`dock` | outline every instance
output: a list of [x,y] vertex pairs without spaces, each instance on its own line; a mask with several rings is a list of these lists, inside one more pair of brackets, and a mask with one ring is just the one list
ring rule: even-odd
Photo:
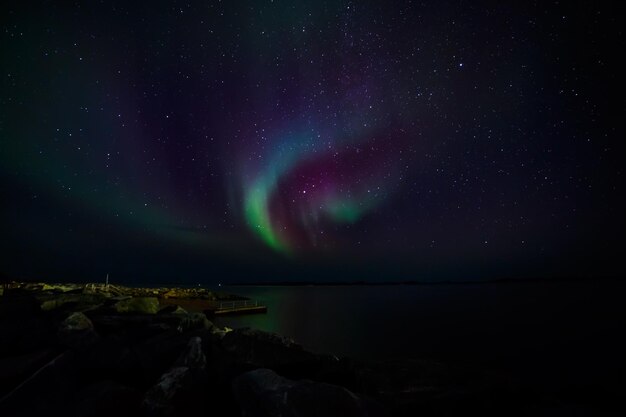
[[267,312],[267,307],[254,300],[234,300],[232,301],[218,301],[212,302],[208,310],[214,315],[227,315],[250,314],[262,314]]

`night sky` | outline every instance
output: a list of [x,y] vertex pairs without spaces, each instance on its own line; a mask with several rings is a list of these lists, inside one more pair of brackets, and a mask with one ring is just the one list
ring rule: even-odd
[[115,282],[183,282],[472,280],[506,278],[598,278],[623,274],[625,98],[623,84],[624,18],[610,2],[569,2],[435,1],[429,2],[259,1],[130,2],[4,2],[0,9],[0,193],[2,205],[0,272],[7,278],[98,281],[108,272]]

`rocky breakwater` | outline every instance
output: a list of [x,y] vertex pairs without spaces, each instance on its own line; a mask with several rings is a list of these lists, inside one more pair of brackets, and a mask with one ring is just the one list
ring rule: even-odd
[[20,290],[27,291],[35,295],[39,298],[47,296],[52,296],[58,299],[60,294],[73,295],[71,294],[94,295],[102,295],[108,297],[156,297],[160,299],[197,299],[213,301],[225,301],[246,299],[247,298],[223,292],[217,292],[201,287],[180,288],[176,287],[129,287],[118,285],[109,285],[98,283],[61,283],[53,284],[49,283],[27,282],[9,282],[3,285],[3,290]]
[[45,288],[8,288],[0,299],[0,416],[58,415],[67,416],[154,416],[201,415],[273,417],[426,416],[459,415],[477,412],[483,415],[503,415],[500,405],[515,399],[502,381],[479,372],[455,369],[430,361],[406,361],[358,362],[310,352],[291,340],[278,335],[251,329],[219,329],[203,313],[190,313],[175,305],[161,305],[162,298],[141,292],[132,295],[68,286],[64,290]]

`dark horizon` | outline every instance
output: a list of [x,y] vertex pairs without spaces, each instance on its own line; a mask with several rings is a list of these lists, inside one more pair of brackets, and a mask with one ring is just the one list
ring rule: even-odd
[[619,50],[623,50],[623,17],[617,4],[527,4],[431,2],[390,6],[377,2],[247,2],[232,4],[190,1],[182,5],[154,1],[150,7],[122,2],[80,5],[47,3],[38,8],[25,4],[2,4],[0,59],[0,195],[2,202],[1,276],[6,280],[99,282],[108,272],[119,283],[367,282],[604,279],[626,276],[623,257],[624,215],[624,97]]

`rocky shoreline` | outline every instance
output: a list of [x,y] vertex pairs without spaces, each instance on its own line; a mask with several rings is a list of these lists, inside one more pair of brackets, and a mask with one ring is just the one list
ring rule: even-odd
[[290,339],[252,329],[219,329],[203,313],[186,311],[170,301],[197,297],[208,300],[239,298],[200,289],[182,289],[170,288],[144,289],[84,284],[12,284],[4,286],[0,299],[0,416],[59,415],[68,416],[173,416],[177,415],[350,417],[357,416],[448,416],[478,413],[482,415],[531,415],[546,405],[534,398],[531,390],[517,386],[506,378],[478,370],[451,366],[431,361],[386,359],[380,362],[364,362],[311,353]]
[[156,297],[162,299],[199,299],[213,301],[219,301],[242,300],[247,298],[224,292],[216,292],[205,288],[199,287],[179,288],[181,287],[131,287],[98,283],[59,283],[27,282],[6,282],[0,289],[0,296],[4,290],[21,290],[28,291],[38,298],[59,298],[60,294],[100,295],[106,298],[123,297]]

